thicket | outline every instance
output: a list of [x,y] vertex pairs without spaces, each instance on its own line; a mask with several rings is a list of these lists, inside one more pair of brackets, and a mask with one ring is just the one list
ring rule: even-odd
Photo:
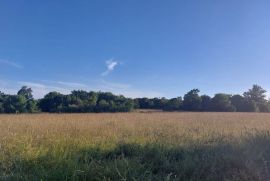
[[44,96],[44,98],[36,100],[33,97],[31,88],[24,86],[18,91],[17,95],[10,95],[0,92],[0,113],[24,113],[47,112],[58,113],[62,112],[71,113],[102,112],[128,112],[134,109],[157,109],[167,111],[194,111],[223,112],[270,112],[270,101],[266,99],[266,90],[257,85],[253,85],[253,87],[241,95],[234,95],[219,93],[212,97],[205,95],[199,95],[200,91],[198,89],[194,89],[185,94],[184,96],[170,99],[164,98],[134,98],[136,99],[127,98],[121,95],[115,95],[109,92],[95,92],[93,91],[89,92],[81,90],[76,90],[67,95],[56,92],[51,92]]

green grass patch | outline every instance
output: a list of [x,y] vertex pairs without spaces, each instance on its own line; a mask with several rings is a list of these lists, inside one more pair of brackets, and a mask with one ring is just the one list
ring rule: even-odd
[[251,135],[239,141],[228,141],[210,142],[199,142],[190,140],[190,144],[184,145],[176,145],[156,142],[144,144],[132,143],[119,143],[95,144],[82,145],[75,142],[57,141],[49,146],[44,147],[44,144],[28,146],[24,144],[18,144],[11,147],[3,148],[1,152],[0,175],[0,180],[78,180],[181,180],[265,180],[269,178],[268,168],[268,161],[270,161],[270,137],[268,132],[264,132]]

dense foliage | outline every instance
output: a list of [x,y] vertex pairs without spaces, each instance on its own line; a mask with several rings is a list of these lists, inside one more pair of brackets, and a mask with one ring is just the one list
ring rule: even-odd
[[34,99],[32,93],[32,89],[24,86],[18,91],[17,95],[8,95],[0,92],[0,113],[23,113],[46,112],[53,112],[57,113],[64,112],[71,113],[94,112],[128,112],[134,109],[155,109],[169,111],[201,111],[224,112],[270,112],[270,102],[266,98],[266,91],[258,85],[254,85],[251,89],[241,95],[232,95],[220,93],[211,98],[210,96],[204,95],[199,95],[200,91],[198,89],[194,89],[185,94],[183,98],[179,97],[170,99],[162,98],[140,98],[132,99],[121,96],[115,95],[109,92],[88,92],[80,90],[72,91],[71,94],[65,95],[55,92],[48,93],[44,98],[37,100]]

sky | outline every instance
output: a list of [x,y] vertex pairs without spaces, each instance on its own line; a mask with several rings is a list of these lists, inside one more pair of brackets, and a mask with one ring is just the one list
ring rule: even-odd
[[182,96],[188,91],[194,88],[199,88],[202,94],[212,95],[223,92],[233,94],[242,93],[250,88],[254,84],[258,84],[270,92],[270,0],[179,0],[47,0],[0,0],[0,91],[14,95],[23,84],[32,87],[35,97],[39,98],[51,91],[56,91],[66,94],[75,89],[102,91],[110,91],[116,94],[122,94],[128,97],[164,97],[168,98]]

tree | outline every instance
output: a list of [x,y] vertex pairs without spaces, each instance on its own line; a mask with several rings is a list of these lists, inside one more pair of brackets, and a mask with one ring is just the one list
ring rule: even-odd
[[133,99],[134,109],[140,109],[139,99],[138,98],[134,98],[136,99]]
[[253,85],[253,87],[246,92],[245,91],[244,96],[247,100],[255,102],[260,112],[267,112],[265,111],[269,112],[269,108],[270,109],[267,103],[266,96],[266,92],[268,92],[261,87],[257,85]]
[[26,99],[24,96],[20,95],[9,95],[5,101],[3,105],[5,112],[6,113],[23,113],[27,112],[26,105],[27,100]]
[[28,100],[26,104],[26,108],[27,112],[32,113],[40,112],[39,111],[37,104],[37,101],[35,100]]
[[252,100],[246,98],[240,95],[233,95],[231,98],[231,102],[234,107],[235,107],[237,112],[257,112],[258,110],[257,104]]
[[167,102],[165,106],[164,105],[163,110],[168,111],[173,111],[180,110],[182,107],[182,98],[180,97],[176,98],[173,98],[168,101]]
[[119,111],[121,111],[128,112],[133,110],[134,108],[134,101],[133,103],[132,99],[127,99],[124,104],[124,106],[122,110]]
[[113,102],[111,99],[110,104],[110,108],[111,106],[110,110],[109,108],[110,112],[126,112],[130,111],[134,108],[134,104],[132,100],[133,99],[128,99],[122,96],[117,96]]
[[270,112],[270,105],[268,101],[265,101],[267,102],[257,104],[258,108],[259,111],[262,112]]
[[107,112],[109,109],[110,104],[105,100],[103,100],[103,99],[99,101],[96,109],[97,112]]
[[88,92],[80,90],[76,91],[72,91],[72,93],[71,94],[66,96],[65,101],[64,107],[66,112],[93,112],[98,100],[98,94],[94,92]]
[[236,109],[231,103],[230,99],[230,95],[224,94],[219,93],[221,94],[216,94],[211,100],[211,104],[210,109],[211,111],[220,112],[232,112],[236,111]]
[[236,111],[241,112],[245,112],[245,98],[243,96],[239,95],[234,95],[231,97],[231,101],[232,105],[236,108]]
[[201,92],[197,89],[194,89],[188,92],[188,93],[184,95],[183,108],[184,110],[189,111],[199,111],[201,107],[201,100],[202,102],[201,98],[198,93]]
[[57,92],[51,92],[46,95],[45,96],[44,98],[40,100],[39,105],[40,109],[44,112],[62,112],[63,110],[64,96],[61,94]]
[[258,104],[259,103],[265,103],[266,101],[265,96],[266,98],[265,92],[266,94],[266,90],[265,90],[261,87],[257,85],[253,85],[253,87],[246,92],[244,93],[244,97],[248,99],[252,100]]
[[32,91],[33,93],[32,89],[27,87],[28,86],[24,86],[18,91],[17,95],[19,95],[24,96],[27,100],[32,99],[33,99]]
[[253,85],[253,87],[246,92],[244,93],[244,97],[245,97],[256,102],[257,103],[262,103],[266,101],[265,98],[266,97],[265,93],[268,92],[261,87],[257,85]]
[[93,112],[95,107],[96,107],[98,99],[98,94],[94,92],[90,92],[89,94],[88,92],[88,97],[85,102],[84,104],[86,108],[86,112]]
[[28,86],[24,86],[18,91],[17,95],[20,96],[24,97],[26,100],[25,106],[26,112],[27,112],[31,113],[36,112],[38,111],[37,104],[37,103],[33,98],[32,91],[33,93],[32,89],[27,87]]
[[242,95],[217,94],[212,98],[206,95],[199,96],[199,89],[193,89],[184,95],[184,100],[180,97],[170,99],[162,98],[142,98],[130,99],[120,95],[115,95],[109,92],[90,92],[79,90],[72,91],[71,94],[65,95],[55,92],[51,92],[46,95],[41,100],[34,100],[32,93],[32,89],[24,86],[18,91],[17,95],[11,95],[0,93],[0,113],[22,113],[27,112],[31,113],[40,111],[47,112],[128,112],[135,108],[138,109],[160,109],[170,111],[178,110],[195,111],[227,111],[250,112],[270,112],[270,101],[266,101],[266,91],[258,85],[255,85]]
[[202,95],[201,98],[201,110],[204,111],[209,111],[210,109],[211,101],[211,97],[206,95]]
[[151,99],[147,98],[138,98],[139,108],[142,109],[153,109],[154,105],[154,103]]
[[166,98],[162,97],[160,100],[160,98],[156,98],[152,99],[154,105],[153,108],[156,109],[163,109],[164,107],[164,105],[165,107],[168,101]]
[[4,113],[5,112],[4,107],[4,105],[3,105],[5,101],[5,96],[0,90],[0,113]]

